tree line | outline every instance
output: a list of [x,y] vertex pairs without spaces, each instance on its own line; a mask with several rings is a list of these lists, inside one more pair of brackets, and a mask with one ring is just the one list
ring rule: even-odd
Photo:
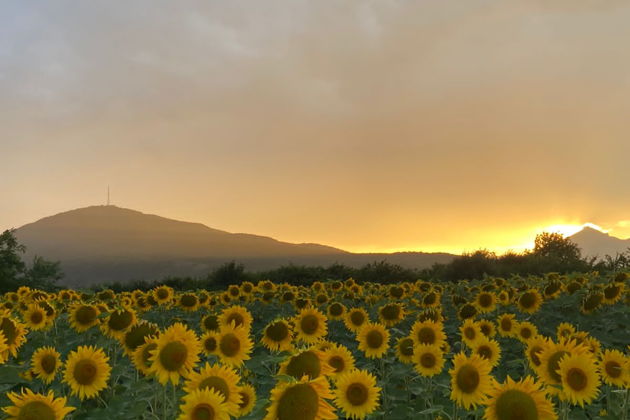
[[[244,265],[234,261],[226,263],[201,277],[169,277],[152,281],[134,280],[95,286],[94,290],[106,288],[116,291],[148,290],[159,284],[166,284],[178,290],[192,290],[196,289],[219,290],[233,284],[240,284],[245,281],[270,280],[274,282],[308,286],[315,281],[352,278],[359,282],[395,283],[420,279],[435,282],[447,281],[451,282],[479,279],[489,276],[509,277],[515,275],[540,275],[551,272],[563,274],[594,271],[611,272],[630,270],[630,251],[600,259],[583,257],[577,244],[559,234],[547,232],[537,235],[533,249],[518,253],[511,252],[501,255],[485,250],[480,250],[455,257],[450,263],[436,264],[426,269],[412,269],[382,261],[376,261],[357,268],[339,264],[333,264],[326,267],[316,266],[285,265],[273,270],[250,272]],[[0,235],[0,293],[15,290],[22,285],[49,291],[60,289],[57,283],[63,276],[60,263],[48,261],[37,255],[29,265],[23,259],[26,248],[17,241],[13,231],[8,230]]]

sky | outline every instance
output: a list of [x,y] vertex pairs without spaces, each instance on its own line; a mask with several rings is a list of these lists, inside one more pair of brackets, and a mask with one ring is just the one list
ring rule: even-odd
[[591,222],[617,237],[630,237],[630,26],[629,1],[565,0],[316,1],[288,0],[244,1],[198,1],[138,0],[133,1],[5,0],[0,5],[0,229],[16,227],[62,211],[105,203],[108,184],[113,204],[171,218],[199,222],[218,229],[264,235],[291,242],[316,242],[359,252],[411,250],[462,252],[483,248],[499,251],[529,247],[536,233],[560,224],[564,233]]

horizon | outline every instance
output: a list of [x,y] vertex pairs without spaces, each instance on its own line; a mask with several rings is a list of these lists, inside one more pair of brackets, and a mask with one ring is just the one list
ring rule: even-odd
[[98,0],[85,5],[47,0],[36,3],[11,0],[0,3],[0,113],[2,164],[0,171],[0,228],[16,227],[56,213],[105,201],[107,185],[111,186],[112,202],[179,220],[192,220],[220,229],[268,236],[292,243],[315,242],[353,251],[384,252],[398,250],[459,253],[484,248],[499,252],[528,248],[537,232],[551,228],[567,233],[590,222],[620,238],[630,237],[630,193],[625,173],[630,147],[627,117],[630,113],[630,51],[619,47],[619,40],[630,38],[630,4],[619,2],[533,2],[486,0],[427,2],[295,2],[272,0],[260,8],[241,1],[197,4],[159,0],[122,4]]
[[[156,216],[180,222],[193,223],[199,223],[207,227],[224,231],[231,233],[238,233],[258,235],[269,237],[283,242],[294,243],[315,244],[335,247],[341,250],[353,253],[390,253],[413,252],[438,253],[447,253],[459,255],[480,250],[486,250],[500,254],[504,254],[510,252],[522,252],[534,248],[534,239],[536,235],[544,232],[561,234],[565,237],[569,237],[581,231],[586,228],[590,228],[599,232],[610,235],[611,231],[589,222],[579,225],[564,224],[558,225],[552,225],[537,229],[532,234],[531,241],[524,243],[520,246],[512,246],[499,249],[492,249],[487,247],[481,246],[471,249],[467,249],[459,251],[453,250],[410,249],[404,248],[381,250],[347,249],[328,244],[311,241],[293,242],[285,240],[272,235],[262,235],[258,233],[224,229],[209,224],[194,220],[184,220],[163,215],[152,212],[129,208],[110,203],[111,204],[98,204],[66,210],[61,212],[41,217],[18,227],[11,228],[18,229],[28,224],[34,223],[43,219],[55,216],[60,214],[67,213],[92,207],[113,207],[124,210],[129,210],[147,215]],[[630,238],[617,237],[620,239],[630,239]]]

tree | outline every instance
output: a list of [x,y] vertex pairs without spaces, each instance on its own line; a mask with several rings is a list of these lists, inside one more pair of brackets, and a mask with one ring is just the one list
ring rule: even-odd
[[562,234],[556,233],[543,232],[543,233],[536,235],[533,253],[538,256],[549,258],[553,258],[565,262],[572,262],[581,260],[581,251],[577,244],[573,242],[568,238],[565,238]]
[[28,267],[21,257],[26,251],[26,247],[18,242],[13,230],[5,230],[0,236],[0,293],[17,289],[21,285],[26,285],[39,288],[46,290],[50,290],[54,288],[54,283],[63,276],[59,262],[50,262],[38,256],[34,256],[32,267]]

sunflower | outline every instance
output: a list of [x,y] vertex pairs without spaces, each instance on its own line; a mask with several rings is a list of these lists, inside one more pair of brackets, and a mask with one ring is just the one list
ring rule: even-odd
[[4,345],[0,345],[0,348],[4,348],[4,352],[0,350],[0,360],[7,360],[9,355],[17,357],[19,348],[26,342],[26,330],[24,325],[13,318],[8,316],[4,316],[0,315],[0,333],[4,334],[5,341]]
[[305,376],[314,379],[320,376],[328,376],[333,372],[333,368],[325,361],[325,353],[317,348],[313,347],[290,356],[283,362],[280,365],[278,373],[282,375],[292,376],[296,379],[300,379]]
[[110,313],[101,325],[101,329],[105,334],[107,336],[118,339],[122,338],[129,329],[137,323],[137,319],[135,311],[130,308],[125,308],[116,310]]
[[145,320],[141,320],[130,328],[124,334],[120,339],[121,344],[122,344],[126,354],[132,356],[136,349],[144,343],[146,337],[155,336],[159,335],[159,328],[154,324]]
[[475,299],[475,304],[480,312],[483,313],[491,312],[495,310],[496,306],[497,299],[495,294],[491,292],[483,291],[478,293]]
[[572,335],[576,333],[576,329],[572,324],[565,322],[563,322],[558,325],[557,330],[557,335],[558,339],[566,339],[572,336]]
[[36,304],[29,304],[27,310],[23,313],[23,317],[25,322],[27,326],[30,330],[42,330],[46,329],[50,327],[51,323],[44,309],[40,305]]
[[466,409],[475,408],[479,404],[485,403],[487,396],[491,391],[493,379],[490,373],[492,368],[489,362],[476,354],[468,357],[463,353],[458,353],[453,360],[454,368],[448,372],[451,376],[451,394],[450,398],[458,404]]
[[431,377],[440,373],[441,373],[444,366],[444,361],[443,352],[438,345],[421,344],[416,346],[415,345],[413,361],[415,370],[421,375],[427,377]]
[[220,328],[218,316],[214,314],[207,314],[202,318],[201,323],[201,327],[203,331],[216,331],[218,332]]
[[98,316],[100,312],[96,306],[87,304],[76,304],[70,309],[69,316],[69,320],[71,327],[79,333],[86,331],[100,322]]
[[233,368],[219,364],[211,365],[206,362],[205,366],[198,372],[192,371],[184,386],[184,392],[191,393],[196,390],[209,389],[218,392],[226,404],[227,411],[232,416],[237,416],[239,409],[239,404],[241,401],[238,384],[240,378],[237,372]]
[[521,342],[525,343],[534,337],[538,336],[538,330],[536,326],[532,323],[528,321],[524,321],[518,323],[516,327],[516,336]]
[[145,342],[136,348],[132,356],[132,360],[136,369],[146,376],[150,375],[150,368],[152,364],[151,360],[152,352],[157,349],[157,337],[149,336],[145,338]]
[[525,351],[530,366],[533,370],[537,370],[541,365],[540,355],[543,350],[548,343],[546,338],[540,335],[539,335],[527,341],[527,347]]
[[63,397],[55,398],[53,391],[49,391],[47,395],[33,393],[30,389],[23,389],[21,394],[10,392],[6,394],[14,406],[4,407],[3,410],[8,416],[8,420],[36,419],[39,420],[61,420],[69,413],[76,409],[66,405],[67,398]]
[[184,396],[183,399],[184,403],[180,407],[181,413],[177,420],[230,420],[227,404],[223,403],[223,396],[218,392],[212,389],[205,388],[196,390]]
[[628,376],[628,369],[624,369],[624,366],[628,366],[630,362],[619,350],[607,350],[602,353],[600,363],[599,361],[601,375],[605,383],[612,386],[623,387],[630,379]]
[[483,420],[556,420],[557,416],[555,412],[553,404],[546,396],[546,394],[540,383],[536,383],[532,377],[528,376],[517,382],[513,381],[509,375],[503,385],[495,381],[487,402]]
[[298,315],[294,319],[295,329],[297,334],[297,338],[307,343],[313,343],[318,341],[327,335],[327,324],[325,315],[315,308],[307,308],[301,310]]
[[478,310],[476,306],[474,304],[468,303],[464,303],[458,310],[458,318],[462,320],[468,319],[469,318],[473,318],[478,314]]
[[376,386],[376,378],[368,372],[363,370],[354,370],[340,376],[337,380],[335,394],[335,403],[338,408],[341,409],[347,418],[358,419],[363,419],[368,415],[374,412],[379,405],[378,401],[380,396],[381,388]]
[[217,354],[223,363],[240,366],[245,360],[249,360],[253,344],[249,337],[248,330],[242,327],[236,327],[233,322],[231,325],[222,327],[218,335],[217,340],[218,345],[217,350]]
[[[562,340],[556,343],[551,340],[547,340],[542,350],[538,355],[540,363],[536,370],[540,379],[548,385],[560,385],[562,379],[558,371],[560,362],[564,357],[574,354],[584,353],[588,351],[584,346],[578,345],[572,340]],[[550,393],[555,393],[556,388],[548,387]]]
[[604,299],[604,294],[600,292],[596,291],[592,291],[587,294],[582,301],[580,310],[584,314],[590,314],[597,310],[603,303]]
[[460,328],[461,336],[462,340],[467,346],[472,347],[477,340],[482,336],[481,330],[479,324],[471,319],[466,319]]
[[53,347],[40,347],[33,353],[31,361],[31,367],[37,377],[47,384],[53,381],[57,372],[61,366],[61,356]]
[[344,319],[344,323],[346,327],[351,331],[355,333],[359,331],[362,326],[367,322],[369,322],[369,318],[368,314],[366,310],[362,308],[351,308],[347,313]]
[[612,283],[603,288],[604,296],[603,302],[606,304],[613,304],[620,300],[624,292],[625,287],[625,283]]
[[392,327],[396,325],[404,319],[405,315],[405,309],[403,305],[398,303],[389,303],[379,308],[379,318],[382,324],[383,324],[387,327]]
[[427,344],[441,346],[442,343],[446,341],[446,336],[443,330],[443,324],[433,321],[428,320],[424,321],[418,321],[414,323],[411,329],[411,334],[410,334],[416,345],[423,344]]
[[334,320],[341,320],[343,319],[346,312],[346,307],[342,304],[338,302],[333,302],[328,305],[327,311],[327,315],[329,319]]
[[76,351],[71,351],[65,364],[64,381],[70,386],[72,395],[78,395],[81,400],[94,397],[102,390],[107,387],[107,380],[109,379],[111,368],[108,363],[109,358],[105,354],[102,349],[91,346],[79,346]]
[[516,317],[512,314],[507,313],[502,315],[497,319],[498,331],[501,336],[506,337],[515,337],[516,329],[518,322],[514,318]]
[[152,290],[151,294],[155,301],[160,305],[165,305],[171,302],[174,296],[174,292],[172,288],[165,285],[162,285]]
[[170,380],[175,385],[179,382],[180,376],[187,377],[197,361],[199,360],[200,344],[195,332],[189,329],[181,323],[175,323],[165,330],[158,338],[156,342],[157,346],[151,353],[149,372],[156,375],[159,382],[164,385]]
[[9,348],[6,343],[6,339],[3,332],[0,329],[0,365],[4,363],[5,363],[6,359],[8,359]]
[[526,313],[532,314],[539,310],[542,304],[543,299],[540,293],[537,289],[533,288],[528,290],[521,294],[517,301],[519,310]]
[[236,327],[242,327],[249,332],[253,319],[251,314],[246,308],[242,306],[235,305],[224,309],[218,319],[220,327],[230,326],[233,322]]
[[367,322],[360,330],[357,335],[357,341],[359,342],[358,349],[364,352],[365,356],[369,358],[381,358],[386,352],[388,348],[390,335],[388,330],[382,325],[377,323]]
[[265,347],[272,351],[289,351],[293,348],[292,341],[292,327],[287,321],[280,319],[271,322],[265,327],[261,341]]
[[217,353],[218,341],[218,333],[213,331],[208,331],[201,336],[200,340],[203,353],[208,356]]
[[399,338],[395,348],[397,357],[402,363],[412,363],[413,359],[414,351],[414,342],[411,337],[407,336],[408,337],[403,337]]
[[199,299],[195,293],[185,293],[180,295],[178,300],[177,305],[185,311],[189,312],[193,312],[198,310],[200,304]]
[[493,368],[498,364],[501,354],[501,349],[498,342],[492,339],[490,339],[484,336],[480,336],[478,340],[471,346],[473,354],[477,354],[488,361]]
[[575,353],[561,358],[559,362],[559,369],[557,372],[561,378],[562,387],[562,391],[560,395],[561,399],[570,401],[573,404],[579,404],[582,408],[585,403],[589,403],[599,394],[600,378],[598,370],[598,366],[594,358],[589,353]]
[[330,390],[327,380],[323,377],[319,377],[311,381],[304,378],[297,382],[291,383],[280,381],[271,392],[271,404],[268,408],[264,420],[330,420],[336,419],[335,409],[325,400],[333,398],[333,394]]
[[353,369],[355,365],[355,360],[352,354],[345,346],[338,344],[333,344],[324,351],[324,360],[332,369],[330,376],[334,378]]
[[242,417],[248,415],[253,409],[255,405],[257,399],[255,389],[251,384],[245,384],[239,387],[239,394],[241,398],[241,402],[239,404],[239,409],[236,417]]
[[478,325],[481,331],[487,338],[491,338],[495,336],[496,334],[496,328],[494,322],[493,322],[489,320],[480,320],[479,322],[478,320]]

